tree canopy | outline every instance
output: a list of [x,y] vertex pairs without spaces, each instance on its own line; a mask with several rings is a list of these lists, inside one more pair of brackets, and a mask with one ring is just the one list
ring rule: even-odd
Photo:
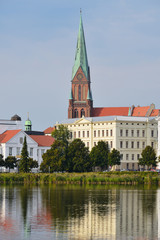
[[68,142],[70,138],[70,132],[67,127],[63,125],[59,125],[58,128],[59,129],[55,129],[52,134],[52,138],[53,137],[57,140],[58,140],[62,141],[68,145]]
[[47,152],[43,154],[42,159],[43,157],[43,160],[40,166],[40,170],[43,172],[49,172],[60,171],[64,171],[66,167],[67,162],[66,151],[66,143],[61,140],[57,140],[52,144],[51,149],[47,150]]
[[109,165],[111,166],[120,165],[121,155],[119,151],[114,148],[112,148],[114,149],[110,152],[108,158],[109,156]]
[[99,141],[97,145],[93,147],[90,153],[90,156],[91,162],[93,166],[94,167],[99,166],[103,169],[107,169],[108,167],[108,158],[109,150],[108,143],[107,143],[103,141]]
[[0,167],[3,167],[5,164],[5,160],[4,162],[3,156],[4,155],[0,154]]
[[142,166],[146,166],[145,165],[149,167],[151,167],[149,166],[155,167],[157,166],[157,162],[156,159],[157,159],[155,151],[151,146],[145,146],[147,147],[143,150],[141,155],[143,156],[139,159],[139,160],[138,164]]
[[5,167],[8,168],[9,168],[9,172],[11,168],[12,169],[15,167],[17,167],[17,160],[15,156],[8,156],[5,160]]
[[87,172],[92,170],[92,165],[90,163],[89,151],[87,147],[86,148],[84,142],[83,142],[79,139],[75,139],[69,144],[68,151],[68,169],[66,169],[70,172]]

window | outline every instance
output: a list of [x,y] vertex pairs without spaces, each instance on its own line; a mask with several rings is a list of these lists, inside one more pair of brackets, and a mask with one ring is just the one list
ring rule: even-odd
[[74,132],[74,138],[76,138],[76,132]]
[[87,136],[89,139],[89,131],[87,131]]
[[126,148],[128,148],[128,141],[126,141]]
[[80,138],[80,131],[78,131],[78,138]]
[[112,149],[113,146],[112,141],[110,141],[110,146]]
[[151,130],[151,137],[154,137],[154,130]]
[[137,130],[137,137],[139,137],[139,130]]
[[100,130],[98,130],[98,137],[100,137]]
[[145,146],[145,142],[142,143],[142,147],[144,150]]
[[123,143],[124,142],[120,141],[120,148],[123,148]]
[[9,147],[9,156],[12,156],[12,147]]
[[83,139],[85,136],[85,131],[83,131]]
[[151,147],[154,148],[154,142],[151,142]]
[[112,130],[110,130],[110,136],[112,136]]
[[23,144],[23,139],[24,138],[20,137],[20,144]]
[[137,142],[137,148],[139,148],[139,142]]
[[123,154],[121,154],[121,160],[123,160]]
[[45,153],[45,149],[41,149],[41,156]]
[[94,137],[96,137],[96,130],[94,130]]
[[128,130],[126,130],[126,137],[128,137]]
[[132,154],[132,160],[134,160],[134,154]]
[[106,130],[106,136],[108,136],[108,130]]
[[79,84],[78,91],[78,96],[80,102],[81,100],[81,86]]
[[130,159],[129,158],[129,154],[126,154],[126,160]]
[[131,148],[134,148],[134,142],[132,140],[131,144]]
[[134,130],[131,130],[131,136],[134,137]]
[[132,170],[134,170],[134,163],[132,163]]
[[81,117],[83,117],[84,116],[85,118],[85,113],[84,109],[81,109]]
[[142,130],[142,137],[145,137],[145,130]]
[[127,169],[129,169],[129,163],[127,163]]
[[20,155],[20,147],[17,147],[17,155]]
[[33,156],[33,148],[30,148],[30,156]]
[[140,154],[137,154],[137,160],[139,160],[140,156]]
[[87,146],[89,149],[89,142],[87,142]]
[[78,111],[79,110],[75,109],[74,114],[74,118],[78,118]]
[[96,146],[96,142],[94,142],[94,146]]
[[121,138],[123,135],[123,131],[124,130],[120,129],[120,134]]
[[70,137],[72,140],[72,132],[70,132]]
[[102,130],[102,137],[104,137],[104,130]]

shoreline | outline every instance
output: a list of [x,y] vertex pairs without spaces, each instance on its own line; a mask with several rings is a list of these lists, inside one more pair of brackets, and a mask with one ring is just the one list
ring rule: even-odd
[[160,186],[160,176],[158,173],[154,172],[107,172],[105,173],[101,172],[97,173],[93,172],[85,173],[70,173],[66,172],[68,173],[0,173],[0,185],[5,184],[77,184],[84,185],[88,184],[99,185],[106,185],[104,184],[111,185],[115,184],[118,185],[132,185],[151,184],[155,185]]

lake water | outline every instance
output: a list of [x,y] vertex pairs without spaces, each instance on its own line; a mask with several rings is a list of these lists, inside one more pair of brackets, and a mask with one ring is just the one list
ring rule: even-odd
[[0,186],[0,240],[20,240],[27,239],[36,240],[65,239],[84,240],[93,239],[97,240],[102,239],[124,239],[145,240],[160,239],[160,188],[146,186],[145,188],[141,187],[121,186],[80,186],[66,185],[64,186],[56,185],[50,186],[38,186],[34,187],[24,186]]

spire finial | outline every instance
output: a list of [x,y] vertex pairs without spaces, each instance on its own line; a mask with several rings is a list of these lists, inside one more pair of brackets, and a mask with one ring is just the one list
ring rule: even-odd
[[80,16],[82,13],[82,9],[80,7]]
[[27,116],[29,120],[29,112],[27,112]]

